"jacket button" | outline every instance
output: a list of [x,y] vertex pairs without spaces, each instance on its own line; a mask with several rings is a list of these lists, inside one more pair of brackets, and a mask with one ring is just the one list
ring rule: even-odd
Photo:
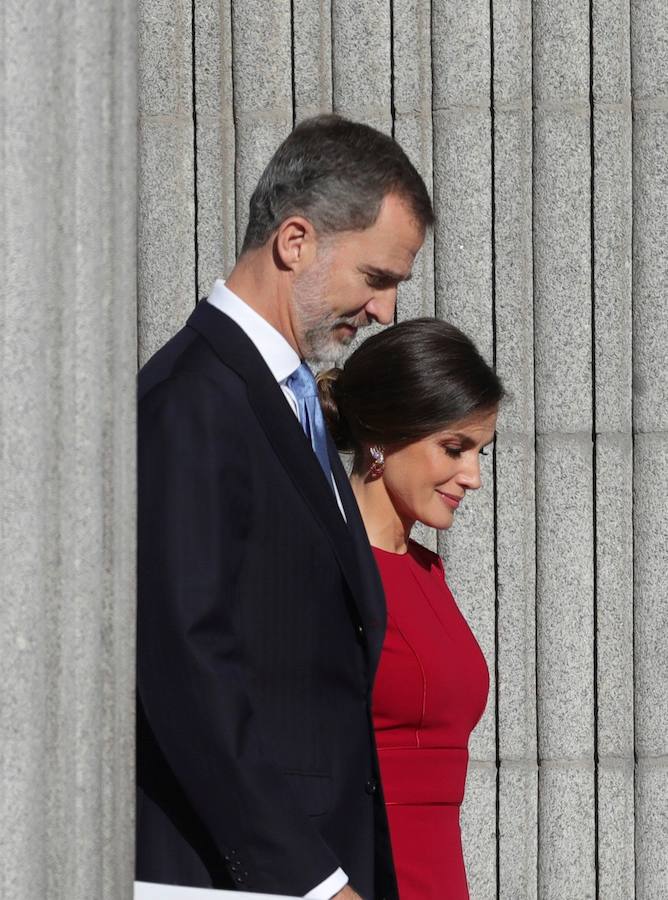
[[367,782],[365,786],[365,790],[368,795],[373,795],[377,792],[378,788],[378,784],[375,778],[370,778]]
[[358,634],[361,636],[364,635],[364,628],[362,624],[359,624],[357,627]]

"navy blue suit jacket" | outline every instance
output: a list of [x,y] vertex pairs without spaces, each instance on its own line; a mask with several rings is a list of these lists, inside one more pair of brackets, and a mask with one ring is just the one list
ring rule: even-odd
[[384,636],[385,610],[382,588],[354,498],[331,440],[330,460],[347,518],[346,524],[309,443],[275,379],[249,338],[230,318],[203,301],[183,329],[146,364],[139,376],[138,667],[138,748],[137,873],[138,880],[303,895],[341,866],[364,898],[397,896],[370,715],[371,687]]

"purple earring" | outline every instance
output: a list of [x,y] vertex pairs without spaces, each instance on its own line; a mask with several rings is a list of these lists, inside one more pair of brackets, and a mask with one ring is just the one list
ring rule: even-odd
[[369,451],[373,461],[369,473],[372,478],[378,478],[383,474],[385,462],[383,448],[379,445],[374,445],[369,447]]

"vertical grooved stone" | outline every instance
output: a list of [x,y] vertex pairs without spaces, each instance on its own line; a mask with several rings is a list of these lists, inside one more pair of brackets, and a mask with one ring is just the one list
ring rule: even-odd
[[332,108],[332,61],[331,0],[301,0],[294,8],[293,20],[295,115],[296,121],[323,112],[329,112]]
[[292,29],[289,3],[266,3],[261,0],[246,0],[232,3],[232,32],[234,108],[236,127],[236,193],[237,247],[241,247],[247,224],[249,199],[262,171],[280,143],[291,132],[293,119],[292,64]]
[[538,897],[542,900],[562,900],[573,897],[579,900],[595,900],[594,791],[593,762],[590,766],[575,763],[556,766],[543,764],[539,770]]
[[589,436],[551,435],[538,438],[536,468],[537,514],[537,619],[539,748],[541,760],[594,758],[593,550],[592,445]]
[[437,217],[434,231],[436,302],[437,316],[450,321],[466,332],[489,361],[492,357],[492,306],[490,217],[491,213],[491,146],[490,115],[488,111],[461,111],[456,109],[434,112],[434,203]]
[[197,123],[197,205],[198,298],[208,294],[215,278],[230,273],[236,258],[235,197],[235,133],[232,73],[232,43],[231,0],[200,0],[195,5],[195,86]]
[[537,433],[590,431],[592,417],[591,386],[592,380],[590,206],[590,175],[589,112],[554,112],[536,111],[534,128],[534,250],[536,415]]
[[391,92],[391,41],[390,0],[366,0],[363,4],[350,0],[332,0],[332,53],[333,105],[336,112],[357,121],[361,121],[390,134],[392,127]]
[[639,761],[636,777],[636,791],[635,795],[636,809],[635,847],[636,851],[636,895],[639,900],[663,900],[668,882],[668,843],[665,838],[668,833],[668,761],[665,756],[659,761]]
[[138,139],[139,150],[138,229],[139,360],[142,365],[182,324],[196,303],[194,209],[195,170],[192,95],[192,4],[186,0],[161,0],[156,4],[141,0],[138,6],[139,26],[139,77],[140,115]]
[[11,289],[0,298],[0,421],[1,425],[0,650],[2,763],[0,896],[19,900],[113,900],[131,897],[133,846],[135,444],[134,419],[137,336],[136,257],[136,17],[133,3],[123,0],[114,4],[53,2],[38,8],[10,3],[0,16],[4,53],[0,84],[2,116],[2,276]]
[[665,150],[668,140],[668,104],[664,103],[664,108],[655,109],[636,108],[633,123],[633,198],[634,202],[633,253],[633,373],[634,427],[638,432],[668,431],[668,295],[665,290],[668,279],[668,255],[665,251],[668,241],[668,221],[666,215],[668,204],[668,170]]
[[668,442],[668,434],[636,435],[634,459],[634,523],[635,589],[635,679],[636,751],[639,757],[652,756],[668,756],[668,656],[665,639],[668,632],[668,604],[666,600],[666,586],[668,582]]
[[498,742],[501,760],[536,760],[536,677],[535,634],[536,622],[534,442],[533,437],[502,433],[496,439],[497,500],[496,505],[497,569],[499,704]]
[[496,900],[496,840],[495,829],[496,809],[496,768],[488,764],[479,765],[473,760],[469,765],[465,796],[461,811],[462,842],[470,896],[479,900]]
[[453,526],[447,531],[438,533],[438,547],[444,562],[447,581],[460,608],[482,648],[490,673],[490,691],[486,709],[470,740],[470,754],[478,760],[494,761],[496,756],[495,747],[494,627],[495,617],[494,578],[494,539],[493,478],[492,456],[483,457],[481,467],[482,489],[468,493],[457,512]]
[[500,900],[537,900],[537,831],[538,809],[538,776],[535,758],[531,761],[515,765],[501,765],[499,771],[499,870],[498,875]]
[[608,900],[633,900],[635,888],[634,828],[634,765],[632,757],[622,762],[602,760],[598,769],[598,831],[599,839],[598,856],[599,878],[599,896]]
[[[394,130],[395,138],[405,151],[424,180],[429,192],[433,193],[433,166],[432,159],[433,137],[432,116],[430,11],[427,5],[416,0],[393,0],[393,47],[394,103],[395,107]],[[433,230],[426,235],[425,243],[415,262],[411,281],[401,287],[397,304],[397,320],[435,315]]]
[[633,686],[634,678],[633,641],[633,480],[632,439],[630,434],[597,435],[596,448],[596,512],[597,534],[596,559],[597,581],[597,604],[598,758],[612,757],[633,760],[634,738],[633,730],[634,716]]

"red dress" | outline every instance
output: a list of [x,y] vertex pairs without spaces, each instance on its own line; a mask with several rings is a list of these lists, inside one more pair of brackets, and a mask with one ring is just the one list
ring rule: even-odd
[[490,679],[482,652],[446,584],[440,557],[415,542],[409,542],[408,553],[401,555],[373,548],[384,587],[388,611],[387,631],[373,693],[373,712],[380,766],[401,900],[469,900],[462,850],[459,817],[467,769],[469,736],[484,711]]

